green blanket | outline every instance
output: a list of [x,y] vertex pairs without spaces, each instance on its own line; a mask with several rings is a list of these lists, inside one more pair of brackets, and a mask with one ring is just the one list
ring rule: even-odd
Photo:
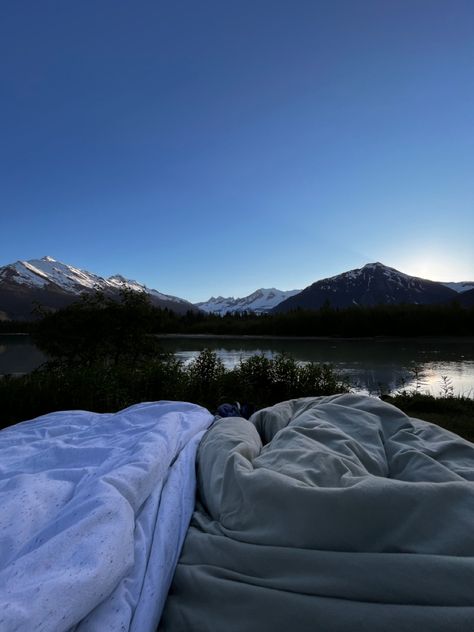
[[474,625],[474,445],[434,425],[408,417],[396,408],[371,397],[349,394],[338,396],[293,400],[256,413],[249,421],[237,417],[217,421],[202,439],[198,454],[198,500],[159,628],[168,632],[188,631],[197,632],[361,631],[472,632]]

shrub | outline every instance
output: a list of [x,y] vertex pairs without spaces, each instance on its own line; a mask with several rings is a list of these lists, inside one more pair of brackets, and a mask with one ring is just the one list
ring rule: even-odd
[[347,390],[347,386],[340,380],[331,367],[324,365],[300,365],[287,356],[276,356],[273,360],[258,354],[242,361],[233,369],[226,369],[215,353],[207,349],[186,367],[171,355],[160,354],[150,358],[143,357],[133,360],[129,357],[109,363],[104,363],[103,358],[83,363],[67,360],[50,362],[30,374],[19,377],[6,376],[0,380],[1,422],[4,426],[56,410],[85,409],[101,412],[114,411],[142,401],[154,401],[162,399],[191,401],[202,405],[213,411],[224,401],[248,402],[256,409],[271,405],[283,400],[302,396],[330,394]]
[[209,408],[216,408],[216,401],[220,401],[223,391],[223,380],[226,370],[221,360],[217,357],[215,353],[208,349],[204,349],[189,365],[182,378],[186,383],[186,395],[189,400]]

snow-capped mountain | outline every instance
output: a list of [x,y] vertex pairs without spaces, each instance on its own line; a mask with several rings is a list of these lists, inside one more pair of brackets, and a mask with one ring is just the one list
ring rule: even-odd
[[146,293],[153,304],[159,307],[166,307],[173,311],[180,313],[196,309],[192,304],[180,298],[163,294],[136,281],[130,280],[118,275],[106,278],[55,260],[48,256],[43,258],[17,262],[0,268],[0,318],[15,319],[29,319],[35,303],[54,310],[63,307],[74,301],[83,293],[100,291],[109,296],[114,296],[124,289]]
[[443,286],[444,285],[449,288],[454,290],[459,293],[463,293],[474,289],[474,282],[470,282],[464,281],[462,282],[443,282]]
[[316,309],[326,304],[341,308],[357,305],[364,306],[383,304],[398,304],[402,303],[419,304],[431,304],[448,302],[457,298],[459,294],[454,290],[441,283],[427,280],[405,274],[377,262],[335,276],[318,281],[306,288],[298,294],[285,300],[275,307],[274,311],[279,312],[289,311],[297,308]]
[[50,309],[59,309],[73,302],[83,293],[100,291],[109,296],[117,296],[120,290],[125,289],[146,293],[154,305],[180,313],[199,309],[208,313],[224,314],[248,311],[257,313],[288,311],[299,307],[316,309],[327,303],[334,307],[346,307],[354,305],[365,305],[411,303],[422,304],[444,303],[454,300],[465,306],[474,305],[474,282],[439,283],[408,275],[379,263],[374,263],[317,282],[301,291],[297,290],[284,291],[273,288],[262,288],[243,298],[224,297],[220,296],[194,305],[184,299],[164,294],[139,282],[117,275],[106,278],[58,261],[50,257],[25,261],[18,261],[0,268],[0,319],[30,319],[35,305],[40,305]]
[[230,297],[226,298],[221,296],[217,297],[212,297],[207,301],[194,304],[205,312],[223,315],[227,313],[234,313],[248,311],[259,313],[269,312],[280,303],[290,297],[300,292],[300,290],[294,290],[284,291],[273,288],[262,288],[245,297],[241,298]]

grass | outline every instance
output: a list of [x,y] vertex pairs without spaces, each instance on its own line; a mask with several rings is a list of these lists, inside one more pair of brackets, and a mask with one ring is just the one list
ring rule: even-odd
[[384,395],[383,399],[396,406],[410,416],[434,423],[463,437],[470,441],[474,442],[474,399],[466,397],[449,394],[436,397],[416,392],[409,393],[403,392],[392,396]]
[[[5,376],[0,381],[0,428],[53,411],[79,409],[100,412],[113,412],[139,402],[165,399],[196,402],[214,412],[221,403],[238,401],[246,403],[255,410],[292,398],[335,394],[350,391],[349,384],[329,365],[309,364],[301,365],[289,356],[283,354],[270,359],[262,355],[256,355],[243,360],[233,369],[227,369],[212,351],[204,350],[191,364],[185,365],[171,355],[161,354],[140,360],[123,359],[118,362],[99,360],[85,363],[73,362],[53,362],[27,375],[18,377]],[[430,421],[474,442],[474,399],[454,395],[450,386],[446,384],[439,397],[403,390],[394,395],[380,393],[382,399],[393,404],[410,416]]]
[[227,369],[212,351],[204,350],[191,364],[185,365],[170,355],[161,355],[136,361],[124,360],[117,362],[96,361],[87,363],[49,363],[28,375],[17,377],[7,376],[0,380],[0,428],[53,411],[79,409],[100,412],[113,412],[139,402],[165,399],[196,402],[214,412],[221,403],[237,401],[247,403],[256,410],[293,397],[328,395],[349,390],[348,386],[329,365],[310,364],[302,366],[288,356],[282,355],[270,359],[258,354],[242,361],[233,369]]

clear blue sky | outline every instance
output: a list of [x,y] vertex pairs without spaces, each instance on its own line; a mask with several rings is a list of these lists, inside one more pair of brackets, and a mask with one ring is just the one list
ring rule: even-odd
[[0,3],[0,264],[48,255],[105,276],[119,272],[160,290],[193,300],[207,299],[211,294],[244,295],[258,287],[301,288],[316,280],[377,260],[406,272],[439,280],[474,280],[474,2],[470,0],[183,0],[21,0]]

